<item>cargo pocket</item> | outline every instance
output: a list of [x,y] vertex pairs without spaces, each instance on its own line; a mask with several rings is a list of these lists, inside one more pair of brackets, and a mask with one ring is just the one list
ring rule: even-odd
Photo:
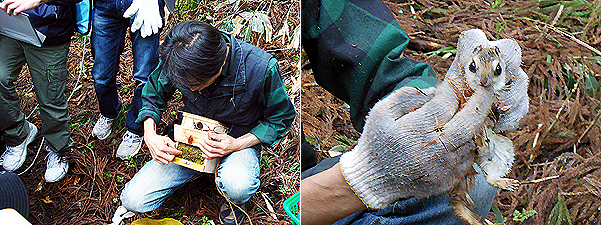
[[66,85],[66,79],[68,75],[67,65],[63,63],[49,66],[46,69],[46,76],[48,80],[48,87],[47,100],[54,105],[59,105],[64,102],[66,97],[64,93]]

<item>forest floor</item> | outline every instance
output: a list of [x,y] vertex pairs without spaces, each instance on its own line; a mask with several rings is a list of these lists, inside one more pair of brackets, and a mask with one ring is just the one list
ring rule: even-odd
[[[70,170],[64,178],[55,183],[48,183],[43,180],[46,164],[46,152],[42,146],[42,135],[38,134],[30,146],[24,165],[16,171],[24,182],[29,193],[31,209],[28,220],[33,224],[109,224],[116,209],[121,203],[119,197],[124,186],[145,163],[152,159],[145,144],[139,153],[130,159],[122,160],[115,157],[115,153],[125,131],[125,111],[128,107],[136,84],[131,74],[133,70],[131,44],[127,35],[125,47],[121,55],[117,83],[120,100],[124,103],[122,112],[113,125],[113,132],[109,138],[101,140],[91,136],[92,129],[99,115],[98,105],[91,74],[93,63],[89,38],[77,34],[72,39],[69,56],[69,74],[65,95],[72,95],[69,101],[71,136],[75,144],[70,157]],[[230,23],[243,12],[248,11],[265,13],[269,18],[273,35],[270,41],[266,41],[266,33],[249,32],[248,42],[270,52],[279,62],[280,70],[290,98],[294,103],[296,110],[300,111],[300,82],[298,65],[300,49],[291,45],[294,30],[300,26],[300,1],[282,1],[246,2],[237,6],[210,1],[179,1],[175,12],[169,16],[161,35],[165,35],[169,29],[179,22],[187,20],[201,20],[215,25],[219,22]],[[300,164],[298,156],[299,123],[298,118],[293,122],[293,127],[277,145],[262,152],[261,163],[260,187],[247,206],[247,211],[254,224],[292,224],[281,204],[300,189]],[[219,224],[218,213],[221,198],[216,188],[213,174],[205,174],[183,185],[156,210],[125,220],[128,224],[136,219],[144,217],[159,218],[171,217],[185,224]],[[21,101],[21,108],[30,121],[40,128],[39,110],[35,109],[37,103],[28,70],[25,66],[16,85]],[[174,96],[158,127],[159,132],[173,119],[175,114],[182,105],[181,97]]]
[[[499,209],[499,213],[490,212],[487,219],[492,222],[506,220],[506,224],[543,224],[569,218],[573,224],[600,224],[601,215],[601,129],[599,120],[600,102],[601,56],[557,31],[553,27],[571,34],[599,51],[601,42],[601,30],[599,26],[599,13],[601,7],[599,1],[545,1],[529,0],[507,1],[496,0],[480,1],[454,0],[440,1],[417,0],[413,1],[384,1],[410,38],[449,47],[437,52],[439,48],[410,45],[401,56],[430,64],[442,80],[454,57],[460,32],[475,28],[482,29],[490,40],[509,38],[516,40],[522,49],[522,67],[530,79],[528,94],[530,98],[530,109],[516,130],[507,135],[513,140],[516,151],[515,162],[508,176],[523,182],[516,192],[498,190],[493,206]],[[320,158],[329,157],[328,149],[340,145],[348,150],[361,135],[351,127],[348,105],[331,95],[315,83],[309,61],[303,63],[302,78],[302,124],[307,139],[318,152]]]

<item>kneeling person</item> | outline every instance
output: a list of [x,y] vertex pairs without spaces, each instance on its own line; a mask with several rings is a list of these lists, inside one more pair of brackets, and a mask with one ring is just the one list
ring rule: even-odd
[[[175,149],[175,143],[169,138],[156,134],[156,125],[160,120],[160,114],[166,110],[166,103],[171,97],[176,89],[182,93],[183,111],[217,120],[231,128],[229,135],[210,132],[209,137],[200,141],[203,153],[207,159],[223,157],[216,171],[217,175],[216,182],[218,187],[233,203],[243,206],[259,188],[260,156],[261,145],[272,145],[289,129],[296,114],[293,106],[288,97],[280,75],[277,60],[263,50],[235,38],[231,35],[220,31],[206,23],[198,21],[186,21],[177,25],[168,33],[160,47],[160,62],[142,91],[142,107],[137,122],[144,124],[144,139],[154,160],[146,163],[126,185],[121,195],[122,206],[129,210],[142,213],[157,209],[168,196],[184,183],[202,174],[170,162],[182,152]],[[223,224],[241,223],[245,216],[236,208],[231,210],[225,201],[221,206],[220,219]]]

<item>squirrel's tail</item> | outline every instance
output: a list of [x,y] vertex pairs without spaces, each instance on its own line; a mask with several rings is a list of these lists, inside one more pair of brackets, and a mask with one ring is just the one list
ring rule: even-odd
[[484,225],[481,219],[481,216],[473,212],[472,209],[474,207],[474,203],[469,194],[470,188],[474,186],[474,175],[468,175],[465,179],[460,181],[450,192],[451,199],[450,202],[453,207],[453,211],[456,216],[460,219],[468,224],[473,225]]

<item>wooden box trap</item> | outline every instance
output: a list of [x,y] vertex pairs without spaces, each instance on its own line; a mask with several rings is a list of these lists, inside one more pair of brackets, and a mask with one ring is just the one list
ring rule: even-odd
[[204,117],[184,112],[182,112],[183,116],[181,124],[174,124],[174,139],[178,143],[177,150],[182,151],[182,155],[175,157],[172,162],[182,166],[202,172],[209,173],[214,173],[218,162],[219,158],[207,160],[202,157],[203,153],[200,149],[200,139],[208,137],[208,132],[224,133],[228,133],[228,128],[217,121]]

